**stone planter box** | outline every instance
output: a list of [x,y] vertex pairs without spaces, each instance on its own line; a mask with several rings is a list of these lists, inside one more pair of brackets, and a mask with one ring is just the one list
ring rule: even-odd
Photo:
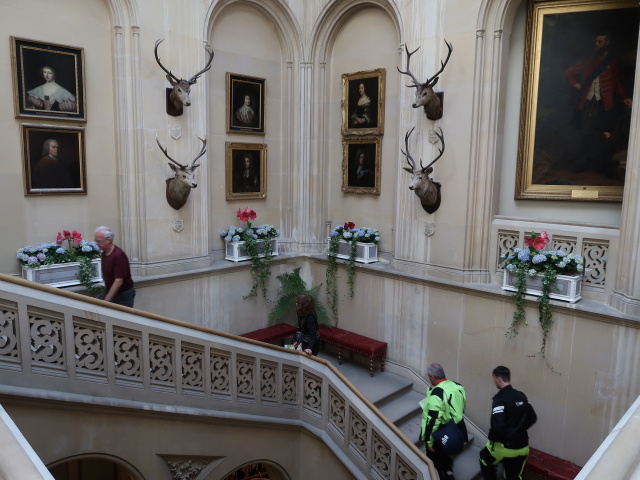
[[[373,263],[378,261],[378,244],[357,242],[356,256],[355,261],[361,263]],[[351,243],[344,240],[339,240],[338,243],[337,258],[349,260],[351,251]],[[327,252],[330,247],[330,239],[327,239]]]
[[[22,278],[28,280],[55,287],[63,287],[77,285],[81,285],[78,279],[79,267],[79,262],[68,262],[70,263],[56,264],[30,268],[22,265]],[[93,268],[92,282],[102,282],[101,260],[98,258],[91,261]]]
[[[245,241],[240,241],[238,242],[230,242],[226,243],[225,261],[226,260],[237,262],[249,260],[252,258],[247,253],[245,249]],[[277,238],[271,239],[272,247],[272,256],[278,256],[278,242]],[[259,250],[263,249],[265,240],[257,240]],[[264,257],[264,253],[260,253],[258,257]]]
[[[581,288],[583,275],[557,275],[556,287],[550,292],[550,298],[574,303],[581,299]],[[541,274],[532,276],[526,276],[527,294],[535,296],[542,296],[542,280],[543,278]],[[504,269],[503,285],[502,290],[515,292],[517,290],[514,285],[517,280],[516,276]]]

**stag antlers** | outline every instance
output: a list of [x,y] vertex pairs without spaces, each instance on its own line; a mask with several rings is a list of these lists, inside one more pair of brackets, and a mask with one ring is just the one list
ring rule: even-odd
[[441,201],[441,184],[431,179],[429,175],[433,170],[432,166],[436,161],[442,157],[445,149],[444,137],[441,128],[440,133],[433,131],[439,139],[442,146],[439,150],[439,155],[426,166],[422,165],[422,160],[420,160],[420,168],[417,168],[414,160],[410,153],[408,144],[409,138],[415,127],[406,133],[405,138],[405,145],[406,153],[402,149],[401,152],[405,155],[408,167],[403,167],[404,170],[412,174],[409,189],[413,191],[419,197],[423,209],[429,213],[433,213],[439,208]]
[[453,45],[445,40],[448,50],[447,58],[441,62],[441,67],[433,76],[429,77],[425,83],[420,83],[417,79],[411,72],[409,68],[411,56],[418,51],[420,47],[411,52],[405,43],[405,49],[407,54],[406,71],[402,71],[398,66],[397,68],[400,73],[408,76],[413,80],[413,85],[406,85],[410,88],[416,88],[415,100],[411,107],[416,108],[423,106],[427,117],[432,120],[436,120],[442,117],[442,103],[440,98],[433,92],[433,88],[439,80],[439,76],[443,71],[448,62],[453,50]]
[[209,54],[209,58],[204,68],[188,79],[178,79],[172,72],[162,65],[158,55],[158,46],[165,39],[158,39],[155,44],[154,53],[157,63],[167,75],[165,76],[173,88],[169,97],[169,101],[173,108],[170,112],[169,105],[167,107],[167,113],[177,116],[182,114],[182,106],[190,106],[190,89],[192,85],[196,83],[199,77],[210,69],[214,55],[213,51],[205,47],[206,52]]
[[200,166],[196,161],[203,156],[206,151],[207,140],[197,137],[202,143],[202,147],[200,152],[193,160],[189,166],[181,164],[168,155],[167,149],[161,145],[158,138],[156,137],[157,144],[164,154],[173,164],[169,164],[170,168],[175,172],[175,177],[166,179],[166,198],[170,206],[177,210],[184,206],[191,190],[197,187],[195,180],[195,169]]

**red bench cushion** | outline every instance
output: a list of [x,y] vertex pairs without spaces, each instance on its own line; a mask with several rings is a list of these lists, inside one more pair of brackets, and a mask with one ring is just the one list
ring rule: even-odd
[[373,339],[335,327],[328,327],[324,325],[320,325],[321,340],[338,345],[353,351],[364,355],[377,357],[386,355],[387,343]]
[[291,325],[285,323],[281,323],[272,326],[260,329],[240,335],[243,337],[268,343],[272,342],[291,336],[296,336],[297,328]]

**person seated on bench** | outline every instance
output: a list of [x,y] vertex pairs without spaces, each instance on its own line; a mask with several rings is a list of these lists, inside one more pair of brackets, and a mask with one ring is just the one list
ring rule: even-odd
[[293,348],[297,348],[301,342],[301,350],[308,354],[317,356],[320,345],[320,334],[318,324],[315,300],[309,295],[303,294],[297,296],[295,306],[298,319],[298,327],[296,341]]

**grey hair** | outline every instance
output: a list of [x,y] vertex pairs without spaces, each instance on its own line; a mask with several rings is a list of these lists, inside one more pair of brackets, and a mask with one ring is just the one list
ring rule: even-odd
[[51,142],[55,142],[57,143],[59,142],[55,139],[48,139],[43,143],[42,156],[45,156],[49,154],[49,147]]
[[114,234],[112,230],[109,227],[105,226],[101,226],[97,228],[96,229],[94,233],[100,232],[98,231],[103,231],[105,237],[112,241],[114,240]]
[[428,376],[432,376],[436,379],[441,379],[446,378],[445,373],[443,368],[440,364],[436,363],[433,363],[429,365],[427,372]]

